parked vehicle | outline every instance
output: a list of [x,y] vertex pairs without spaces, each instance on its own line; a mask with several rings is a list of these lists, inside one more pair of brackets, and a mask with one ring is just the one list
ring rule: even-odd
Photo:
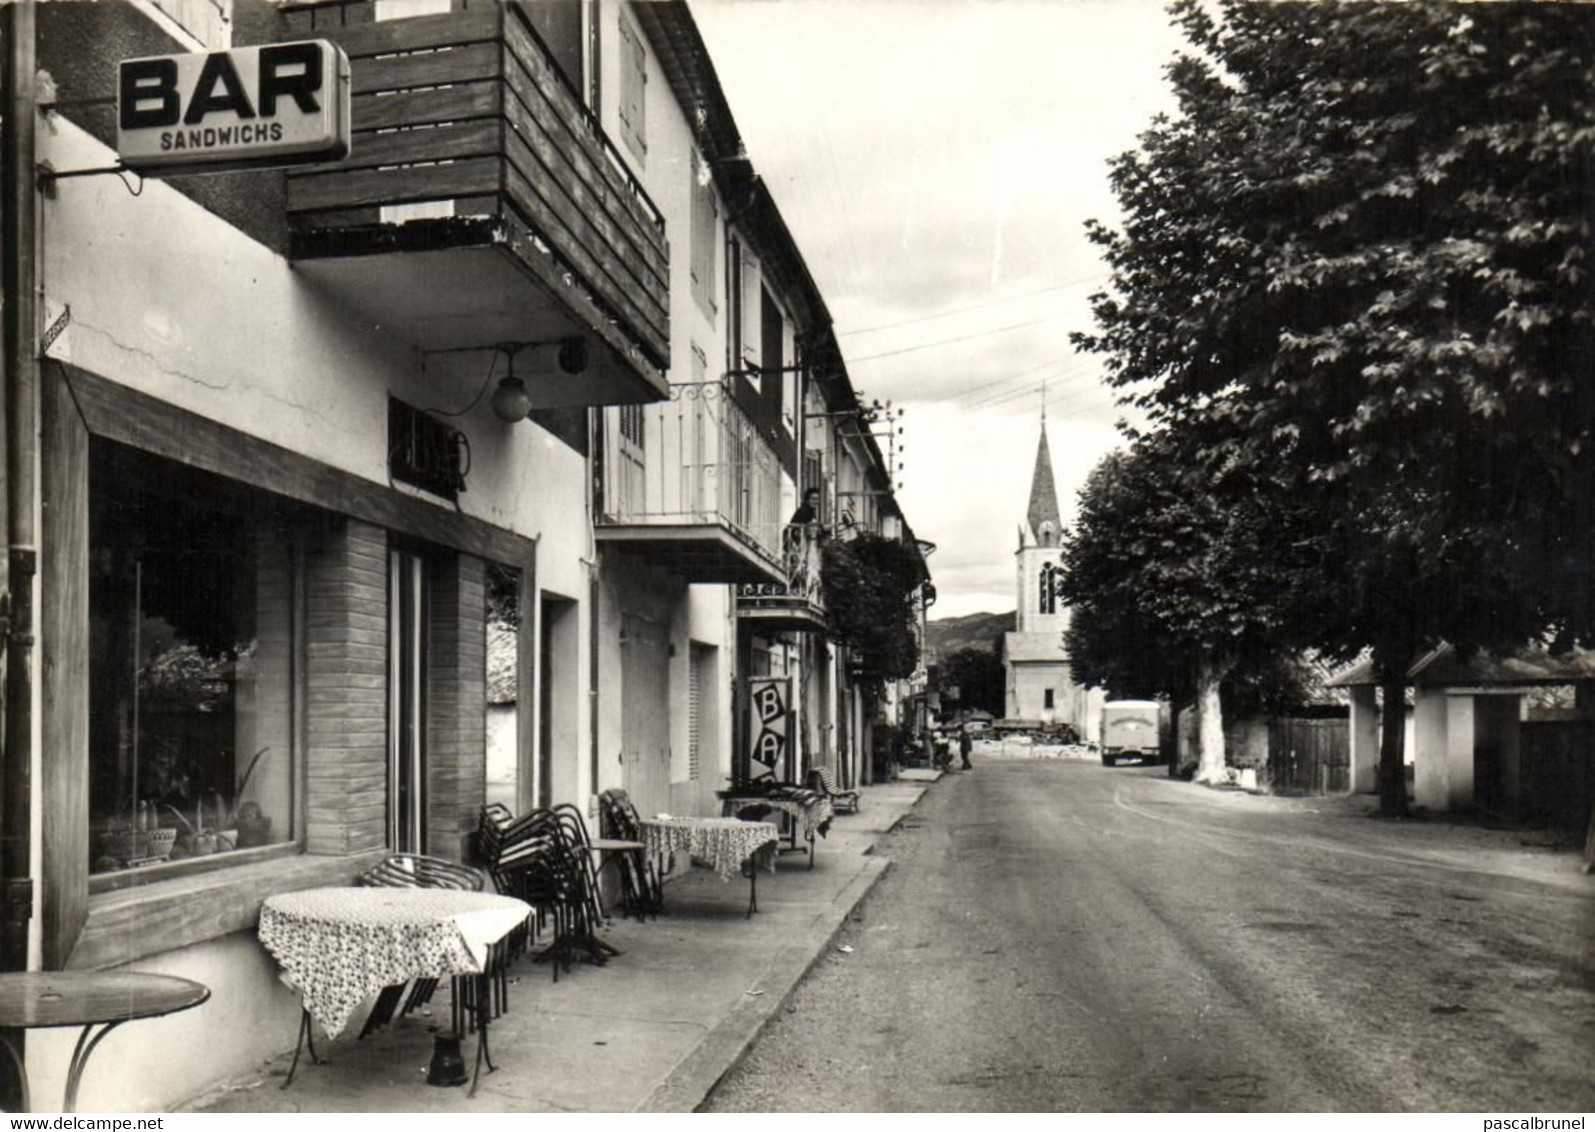
[[1147,700],[1108,701],[1102,708],[1100,749],[1102,764],[1112,768],[1120,759],[1136,759],[1142,761],[1156,761],[1160,754],[1159,727],[1159,703]]

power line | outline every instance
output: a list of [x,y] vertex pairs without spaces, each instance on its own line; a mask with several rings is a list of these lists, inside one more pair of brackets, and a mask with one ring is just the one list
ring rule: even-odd
[[847,363],[851,365],[922,350],[982,338],[995,334],[1036,325],[1068,316],[1066,311],[1055,314],[956,337],[929,342],[864,356],[847,358]]
[[1051,371],[1056,367],[1063,366],[1049,376],[1062,376],[1076,373],[1088,365],[1088,360],[1076,358],[1054,358],[1027,369],[984,384],[966,389],[936,400],[949,400],[976,395],[973,401],[966,403],[966,407],[971,407],[985,400],[1002,395],[1005,391],[998,390],[999,386],[1032,378],[1036,373]]
[[886,324],[838,332],[838,338],[892,329],[997,306],[1063,290],[1108,277],[1108,273],[1102,272],[1042,288],[1033,291],[951,309]]

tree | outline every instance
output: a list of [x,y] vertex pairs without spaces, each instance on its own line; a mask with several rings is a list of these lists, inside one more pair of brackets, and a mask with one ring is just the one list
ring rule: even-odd
[[856,652],[865,674],[876,679],[903,679],[912,675],[919,665],[919,644],[914,630],[915,612],[912,595],[927,578],[923,559],[914,547],[903,541],[864,532],[847,539],[831,539],[822,546],[822,579],[831,638]]
[[1237,669],[1261,670],[1290,638],[1291,616],[1317,565],[1303,535],[1309,515],[1261,492],[1246,468],[1216,463],[1182,444],[1183,434],[1163,430],[1138,437],[1127,451],[1111,454],[1093,471],[1080,495],[1077,523],[1064,551],[1063,594],[1075,612],[1068,643],[1076,681],[1106,685],[1118,695],[1166,691],[1179,701],[1187,690],[1197,703],[1199,727],[1198,782],[1221,781],[1225,766],[1220,688]]
[[[1595,13],[1581,5],[1324,4],[1259,5],[1223,0],[1216,20],[1195,0],[1179,0],[1172,9],[1195,49],[1169,67],[1181,112],[1153,123],[1137,150],[1114,161],[1111,177],[1126,217],[1122,232],[1091,226],[1113,271],[1113,293],[1094,296],[1097,331],[1076,341],[1106,356],[1110,377],[1170,433],[1202,433],[1209,457],[1273,483],[1272,497],[1312,506],[1322,576],[1315,603],[1297,615],[1328,654],[1346,656],[1371,646],[1386,704],[1399,705],[1410,662],[1435,642],[1507,648],[1552,629],[1583,636],[1595,598],[1586,573],[1595,503],[1595,384],[1581,378],[1595,354],[1595,283],[1586,260],[1590,236],[1588,187],[1595,164]],[[1400,711],[1386,711],[1379,780],[1382,811],[1406,811]]]
[[964,709],[981,709],[997,717],[1005,714],[1006,672],[1000,653],[1001,643],[1000,637],[991,648],[966,647],[949,652],[939,665],[938,682],[943,689],[957,687],[957,696],[952,698]]

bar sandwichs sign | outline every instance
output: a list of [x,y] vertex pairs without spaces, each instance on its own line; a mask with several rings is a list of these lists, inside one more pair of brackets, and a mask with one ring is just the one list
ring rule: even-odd
[[144,173],[211,172],[341,160],[350,148],[350,80],[348,59],[338,46],[319,40],[238,48],[226,51],[131,59],[120,63],[118,90],[118,150],[123,166]]

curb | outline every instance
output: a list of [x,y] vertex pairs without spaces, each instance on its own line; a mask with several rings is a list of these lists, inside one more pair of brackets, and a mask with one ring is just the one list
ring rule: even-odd
[[862,868],[808,928],[775,956],[762,983],[765,995],[746,998],[699,1043],[698,1047],[673,1069],[663,1082],[635,1112],[695,1112],[712,1091],[739,1062],[770,1020],[780,1012],[800,981],[828,950],[853,909],[862,901],[891,867],[891,858],[864,855]]

